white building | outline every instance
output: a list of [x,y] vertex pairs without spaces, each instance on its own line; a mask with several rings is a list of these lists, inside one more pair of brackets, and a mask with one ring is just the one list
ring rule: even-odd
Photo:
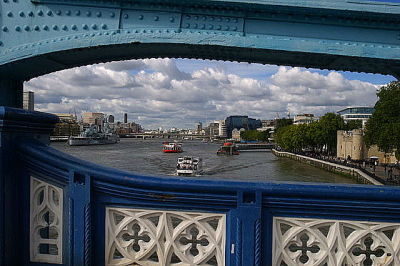
[[223,138],[227,137],[227,130],[225,122],[225,120],[217,120],[219,121],[214,121],[219,124],[219,137]]
[[302,124],[309,124],[315,122],[319,120],[318,118],[313,115],[315,114],[309,114],[303,113],[305,114],[299,114],[295,115],[293,122],[293,124],[297,125]]
[[31,111],[34,111],[34,92],[30,91],[26,91],[28,92],[23,92],[23,109]]
[[337,112],[343,119],[345,122],[353,120],[358,120],[362,121],[362,124],[363,128],[364,128],[367,121],[371,118],[375,108],[371,107],[360,106],[358,107],[348,107],[344,109]]

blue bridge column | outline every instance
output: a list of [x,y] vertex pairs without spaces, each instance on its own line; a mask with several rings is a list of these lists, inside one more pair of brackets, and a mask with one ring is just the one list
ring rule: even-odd
[[23,102],[23,81],[18,80],[4,79],[0,79],[0,106],[7,106],[11,107],[22,108]]
[[[23,248],[26,243],[27,230],[24,224],[27,214],[29,217],[29,192],[24,191],[29,185],[28,180],[23,177],[23,169],[19,161],[16,145],[24,139],[30,138],[40,142],[49,143],[49,135],[58,119],[57,117],[51,115],[38,112],[31,112],[21,109],[4,106],[0,106],[0,265],[22,265],[23,253],[27,251]],[[22,106],[22,82],[6,80],[0,80],[0,103],[5,105],[14,106]]]
[[[10,141],[14,133],[9,130],[9,126],[5,119],[5,111],[4,107],[0,107],[0,265],[12,265],[11,260],[15,263],[19,263],[15,260],[17,257],[18,248],[17,243],[19,238],[19,229],[17,225],[20,220],[18,208],[18,183],[16,171],[18,167],[15,162],[14,144]],[[23,89],[23,85],[22,81],[16,80],[10,80],[0,79],[0,106],[22,107]]]

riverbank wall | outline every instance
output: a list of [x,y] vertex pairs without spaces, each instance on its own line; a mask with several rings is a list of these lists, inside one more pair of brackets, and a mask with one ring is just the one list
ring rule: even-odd
[[367,184],[380,185],[384,185],[382,183],[361,171],[361,170],[350,167],[337,164],[313,158],[292,153],[279,151],[272,149],[272,152],[275,156],[289,158],[296,161],[314,166],[324,170],[338,174],[345,175],[355,179],[358,183]]

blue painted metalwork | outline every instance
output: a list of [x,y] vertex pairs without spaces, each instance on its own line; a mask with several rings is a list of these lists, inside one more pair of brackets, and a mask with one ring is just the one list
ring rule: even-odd
[[[132,1],[50,0],[1,0],[0,5],[0,105],[18,107],[22,105],[22,82],[35,76],[75,66],[121,59],[153,57],[181,57],[243,61],[388,74],[400,77],[400,2],[392,0],[336,0],[215,0],[211,1],[175,0]],[[139,208],[219,212],[227,214],[226,265],[270,265],[272,254],[272,217],[302,217],[395,222],[400,222],[399,188],[383,187],[290,183],[256,183],[195,180],[143,176],[91,164],[61,153],[48,147],[49,134],[57,119],[52,115],[0,106],[0,265],[29,265],[29,177],[32,175],[64,189],[64,238],[63,263],[67,265],[104,265],[105,221],[105,206],[132,206]]]
[[220,0],[196,2],[179,0],[159,1],[104,1],[40,0],[26,1],[2,0],[0,4],[0,75],[9,79],[22,80],[58,70],[91,63],[130,58],[159,57],[177,57],[204,58],[279,64],[320,68],[325,69],[358,71],[396,75],[400,72],[400,4],[396,1],[368,1],[288,0],[250,1],[238,0],[232,1]]

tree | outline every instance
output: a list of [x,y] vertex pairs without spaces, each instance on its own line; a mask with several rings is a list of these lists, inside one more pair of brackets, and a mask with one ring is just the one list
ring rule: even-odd
[[356,129],[361,129],[362,127],[362,120],[349,120],[351,121],[347,121],[345,124],[344,130],[349,131]]
[[291,119],[286,118],[276,119],[275,131],[278,131],[279,129],[293,124],[293,120]]
[[385,86],[381,87],[377,94],[379,99],[375,105],[375,110],[368,122],[367,121],[365,136],[365,142],[367,146],[377,145],[379,149],[386,153],[390,153],[394,151],[397,159],[400,160],[400,82],[396,81],[397,82],[392,82]]
[[269,132],[267,131],[248,130],[241,132],[241,137],[243,140],[250,141],[268,141],[268,139],[270,136]]
[[337,144],[337,131],[340,130],[344,129],[344,122],[340,115],[332,113],[328,113],[321,117],[321,118],[318,123],[319,123],[319,127],[322,132],[320,133],[323,135],[322,140],[323,144],[326,148],[327,153],[332,155],[336,154]]

